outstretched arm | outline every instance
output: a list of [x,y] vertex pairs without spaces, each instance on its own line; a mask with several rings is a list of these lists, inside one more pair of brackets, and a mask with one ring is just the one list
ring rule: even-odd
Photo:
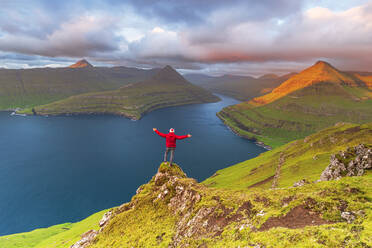
[[166,134],[160,132],[155,128],[153,128],[154,133],[155,132],[160,136],[165,138],[166,136]]
[[179,139],[183,139],[191,137],[191,134],[186,134],[188,135],[177,136],[176,134],[176,138]]

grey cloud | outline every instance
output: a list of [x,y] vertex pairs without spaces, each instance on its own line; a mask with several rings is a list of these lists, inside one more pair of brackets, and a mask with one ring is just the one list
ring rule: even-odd
[[[177,0],[179,1],[167,0],[154,1],[152,0],[134,0],[129,3],[136,8],[137,12],[147,17],[153,17],[168,22],[177,22],[189,24],[194,24],[206,22],[207,17],[214,12],[223,9],[239,8],[245,10],[245,14],[240,17],[246,20],[261,20],[273,17],[281,17],[298,11],[302,8],[303,0],[294,1],[290,0],[221,0]],[[112,1],[115,2],[122,2],[120,1]]]
[[82,56],[92,56],[96,53],[111,52],[118,50],[118,43],[123,42],[123,38],[116,35],[115,32],[116,27],[114,22],[117,20],[104,17],[100,18],[92,18],[88,16],[81,16],[80,18],[61,24],[59,28],[55,30],[50,34],[45,37],[35,37],[26,35],[12,34],[6,34],[0,37],[0,50],[5,51],[10,51],[18,53],[31,54],[54,57],[59,56],[81,57]]
[[[240,74],[264,73],[265,68],[279,73],[302,68],[321,58],[329,60],[337,66],[344,68],[367,70],[371,67],[372,47],[371,12],[371,4],[353,10],[323,13],[324,9],[310,13],[303,10],[304,1],[280,0],[234,0],[230,1],[214,0],[158,0],[133,0],[123,1],[115,0],[47,1],[31,1],[36,5],[30,8],[30,14],[16,10],[11,17],[6,9],[13,8],[9,3],[0,12],[0,50],[22,54],[56,57],[89,57],[94,60],[112,64],[143,67],[160,67],[168,63],[178,68],[207,71],[215,73],[228,71]],[[134,20],[129,28],[139,28],[144,35],[141,39],[129,42],[117,32],[127,24],[123,22],[119,25],[120,19],[130,10],[134,10],[136,15],[148,22],[143,27]],[[16,1],[21,7],[30,7],[26,0]],[[91,23],[80,18],[101,17]],[[162,32],[149,32],[154,27],[163,28]]]

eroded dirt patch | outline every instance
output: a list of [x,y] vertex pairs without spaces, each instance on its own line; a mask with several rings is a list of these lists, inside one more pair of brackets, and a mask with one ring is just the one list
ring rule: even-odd
[[269,177],[263,180],[252,185],[248,186],[248,188],[251,188],[259,186],[264,184],[274,179],[274,176],[270,176],[272,177]]
[[295,207],[288,213],[284,216],[278,217],[270,217],[259,229],[259,231],[264,231],[276,227],[282,227],[294,229],[298,228],[302,228],[306,226],[313,226],[332,223],[332,222],[325,220],[320,217],[318,213],[312,212],[311,210],[304,208],[303,204]]

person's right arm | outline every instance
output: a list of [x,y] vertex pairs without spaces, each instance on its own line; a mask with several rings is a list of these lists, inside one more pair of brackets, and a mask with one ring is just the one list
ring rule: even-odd
[[166,136],[166,134],[160,132],[155,128],[153,128],[154,133],[155,132],[160,136],[165,138]]

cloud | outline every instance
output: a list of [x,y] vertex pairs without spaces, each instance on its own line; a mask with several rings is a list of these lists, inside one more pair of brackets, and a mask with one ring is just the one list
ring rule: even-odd
[[[82,57],[87,57],[93,61],[111,64],[144,67],[158,67],[169,64],[181,69],[191,69],[223,74],[228,70],[242,74],[274,70],[280,73],[305,67],[319,59],[325,59],[342,68],[351,69],[370,70],[372,63],[372,2],[361,5],[362,0],[358,0],[352,6],[349,1],[341,0],[338,5],[328,0],[317,1],[299,0],[234,0],[230,1],[216,0],[161,0],[157,1],[147,0],[111,0],[51,1],[37,0],[33,1],[18,0],[6,1],[0,10],[0,50],[9,54],[26,55],[40,62],[42,56],[68,59]],[[59,64],[49,60],[49,64]]]
[[60,27],[44,37],[36,37],[25,34],[12,33],[8,33],[0,37],[0,50],[26,54],[31,54],[54,57],[59,56],[67,56],[76,57],[93,56],[97,53],[112,52],[118,49],[118,43],[124,40],[114,34],[115,20],[111,18],[85,15],[61,24]]
[[297,1],[287,0],[232,0],[228,1],[224,0],[179,0],[175,1],[171,0],[162,0],[158,1],[148,0],[132,0],[130,3],[138,13],[148,18],[151,17],[163,21],[167,23],[171,22],[178,23],[186,23],[189,25],[204,23],[207,21],[209,15],[224,9],[233,9],[237,7],[243,10],[239,18],[246,20],[260,20],[277,16],[275,17],[285,16],[289,14],[300,10],[303,2],[302,0]]

